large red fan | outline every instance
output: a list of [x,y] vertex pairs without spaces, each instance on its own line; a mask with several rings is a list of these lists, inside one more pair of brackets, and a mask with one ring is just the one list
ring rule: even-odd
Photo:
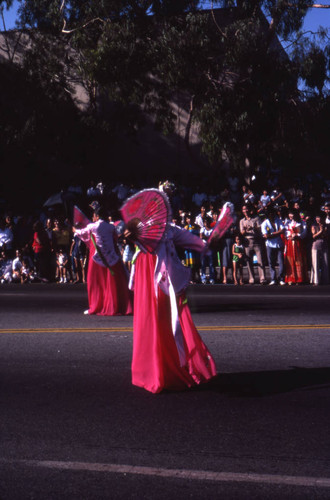
[[216,224],[208,240],[208,246],[216,243],[226,232],[235,221],[236,219],[234,212],[234,206],[231,202],[226,202],[222,208]]
[[163,236],[167,225],[171,220],[171,208],[166,194],[156,189],[146,189],[137,193],[127,200],[121,208],[121,214],[128,228],[134,227],[133,233],[137,244],[143,251],[154,252]]
[[76,227],[83,228],[85,227],[91,222],[79,208],[75,205],[73,211],[73,225]]

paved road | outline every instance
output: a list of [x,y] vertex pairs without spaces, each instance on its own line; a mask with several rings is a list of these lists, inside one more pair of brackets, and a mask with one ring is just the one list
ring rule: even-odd
[[329,337],[330,333],[330,287],[195,286],[189,289],[189,301],[200,333],[215,357],[219,375],[209,386],[184,392],[153,395],[130,384],[130,362],[132,343],[132,318],[86,317],[81,313],[86,307],[86,292],[83,285],[4,285],[0,287],[0,500],[151,498],[168,499],[204,498],[245,499],[330,499],[329,417],[330,397]]

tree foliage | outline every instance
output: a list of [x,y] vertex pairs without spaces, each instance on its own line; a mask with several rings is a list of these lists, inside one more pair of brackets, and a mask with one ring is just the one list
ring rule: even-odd
[[[191,123],[198,124],[203,150],[211,165],[218,166],[225,153],[233,166],[241,168],[248,158],[252,164],[266,163],[296,164],[301,168],[304,161],[309,165],[315,151],[328,153],[322,127],[329,116],[329,47],[327,33],[323,32],[323,47],[315,41],[309,43],[300,31],[309,5],[308,0],[260,0],[214,1],[211,10],[198,10],[203,3],[195,0],[105,0],[96,1],[76,0],[25,0],[20,4],[19,20],[22,30],[28,29],[33,42],[25,55],[24,72],[56,109],[60,102],[64,113],[73,113],[75,97],[73,93],[72,74],[81,80],[89,96],[89,108],[74,115],[80,131],[86,127],[98,137],[97,148],[103,152],[100,141],[106,138],[107,145],[123,136],[131,137],[144,125],[146,114],[153,116],[156,127],[166,134],[175,132],[175,116],[172,103],[178,92],[186,94],[188,103],[185,141],[188,149]],[[279,40],[291,46],[290,51],[284,52]]]

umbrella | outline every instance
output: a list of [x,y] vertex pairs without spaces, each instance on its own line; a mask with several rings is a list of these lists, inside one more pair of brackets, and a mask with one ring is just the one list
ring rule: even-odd
[[63,192],[59,192],[50,196],[43,205],[45,207],[50,207],[56,205],[63,204]]
[[43,205],[45,207],[51,207],[55,205],[57,205],[66,204],[67,202],[74,201],[76,198],[75,194],[71,192],[67,192],[61,191],[50,196]]

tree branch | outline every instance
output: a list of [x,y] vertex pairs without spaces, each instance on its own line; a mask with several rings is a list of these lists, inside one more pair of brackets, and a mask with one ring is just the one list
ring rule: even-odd
[[81,26],[70,30],[67,30],[65,29],[66,25],[66,20],[64,19],[63,27],[61,31],[66,34],[70,34],[81,29],[83,29],[87,27],[88,25],[97,21],[102,22],[100,23],[104,23],[106,22],[102,19],[97,17],[97,18],[92,19]]
[[227,36],[221,29],[219,25],[216,20],[214,12],[213,0],[212,0],[211,5],[211,10],[212,18],[217,28],[221,35],[225,38],[227,38]]

